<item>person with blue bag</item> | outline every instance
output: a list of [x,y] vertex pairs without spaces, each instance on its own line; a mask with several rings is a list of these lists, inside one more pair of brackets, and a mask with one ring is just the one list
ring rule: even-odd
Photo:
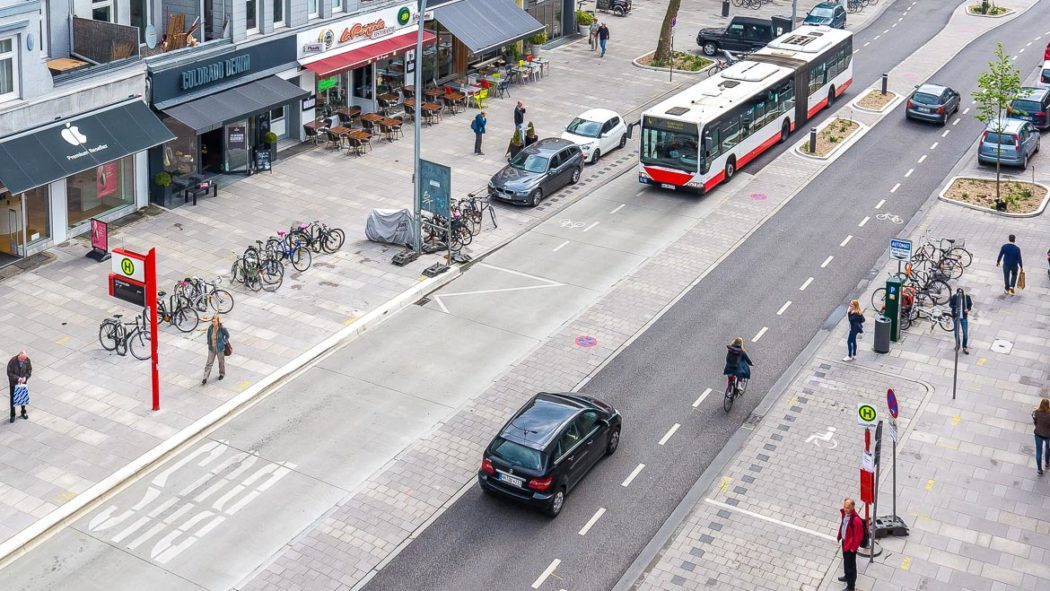
[[21,406],[21,418],[28,420],[27,407],[29,403],[29,393],[27,383],[32,373],[32,366],[27,354],[24,350],[9,360],[7,367],[7,374],[10,386],[10,423],[14,422],[16,418],[15,406]]

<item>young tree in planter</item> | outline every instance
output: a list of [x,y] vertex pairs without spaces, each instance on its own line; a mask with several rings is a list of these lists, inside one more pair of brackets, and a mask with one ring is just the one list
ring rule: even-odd
[[670,0],[662,24],[657,47],[653,57],[653,64],[669,64],[673,58],[672,53],[672,39],[673,31],[672,22],[678,13],[680,8],[681,0]]
[[[975,117],[984,124],[994,124],[991,129],[995,129],[1006,115],[1009,104],[1019,96],[1021,88],[1020,70],[1015,67],[1004,49],[1002,42],[998,41],[993,60],[988,63],[988,70],[978,76],[978,89],[972,93],[976,108]],[[1001,143],[996,143],[996,204],[999,208],[1003,202],[1000,195],[1001,153]]]

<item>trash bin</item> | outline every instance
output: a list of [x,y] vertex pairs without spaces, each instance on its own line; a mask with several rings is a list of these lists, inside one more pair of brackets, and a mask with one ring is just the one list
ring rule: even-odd
[[878,314],[875,319],[874,341],[873,348],[875,352],[884,354],[889,352],[890,348],[891,322],[890,318]]
[[730,9],[730,0],[722,0],[721,15],[723,17],[728,17]]

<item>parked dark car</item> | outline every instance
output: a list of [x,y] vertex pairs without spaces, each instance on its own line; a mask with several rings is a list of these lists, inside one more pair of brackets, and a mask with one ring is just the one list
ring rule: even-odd
[[846,25],[846,11],[842,4],[835,2],[821,2],[813,7],[806,16],[803,22],[804,25],[821,26],[826,26],[840,29],[844,29]]
[[978,164],[995,165],[997,160],[1001,165],[1018,166],[1023,170],[1027,168],[1030,158],[1039,151],[1040,135],[1030,122],[1008,118],[1002,118],[989,123],[982,135],[978,147]]
[[749,52],[762,48],[777,36],[772,20],[752,17],[743,17],[737,16],[732,19],[726,28],[705,28],[700,30],[697,36],[697,42],[706,56],[714,56],[722,49],[737,52]]
[[504,496],[543,510],[548,515],[555,518],[562,509],[566,496],[600,459],[615,452],[619,444],[622,419],[619,412],[607,404],[591,397],[573,393],[540,393],[527,402],[503,427],[485,450],[478,476],[479,485],[485,492]]
[[488,185],[488,192],[490,197],[506,201],[538,205],[544,197],[553,193],[567,184],[575,184],[581,176],[584,164],[584,158],[580,147],[571,141],[559,138],[548,138],[539,141],[525,148],[516,154],[505,167],[492,177]]
[[960,95],[950,87],[934,83],[926,83],[918,85],[906,101],[906,118],[934,122],[945,125],[951,116],[958,111],[961,100]]
[[632,6],[632,0],[596,0],[595,10],[602,11],[612,12],[614,15],[622,17],[630,13]]
[[1050,128],[1050,118],[1048,118],[1048,110],[1050,110],[1050,88],[1022,87],[1019,97],[1011,102],[1008,108],[1008,117],[1030,122],[1039,130]]

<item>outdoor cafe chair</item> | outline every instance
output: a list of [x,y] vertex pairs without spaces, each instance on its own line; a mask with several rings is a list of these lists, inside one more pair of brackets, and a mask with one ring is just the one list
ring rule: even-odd
[[397,121],[396,124],[391,125],[391,129],[392,133],[398,133],[403,139],[404,135],[403,129],[404,117],[400,115],[396,115],[390,119]]
[[488,88],[484,88],[474,94],[474,99],[476,107],[480,110],[481,109],[487,108]]

